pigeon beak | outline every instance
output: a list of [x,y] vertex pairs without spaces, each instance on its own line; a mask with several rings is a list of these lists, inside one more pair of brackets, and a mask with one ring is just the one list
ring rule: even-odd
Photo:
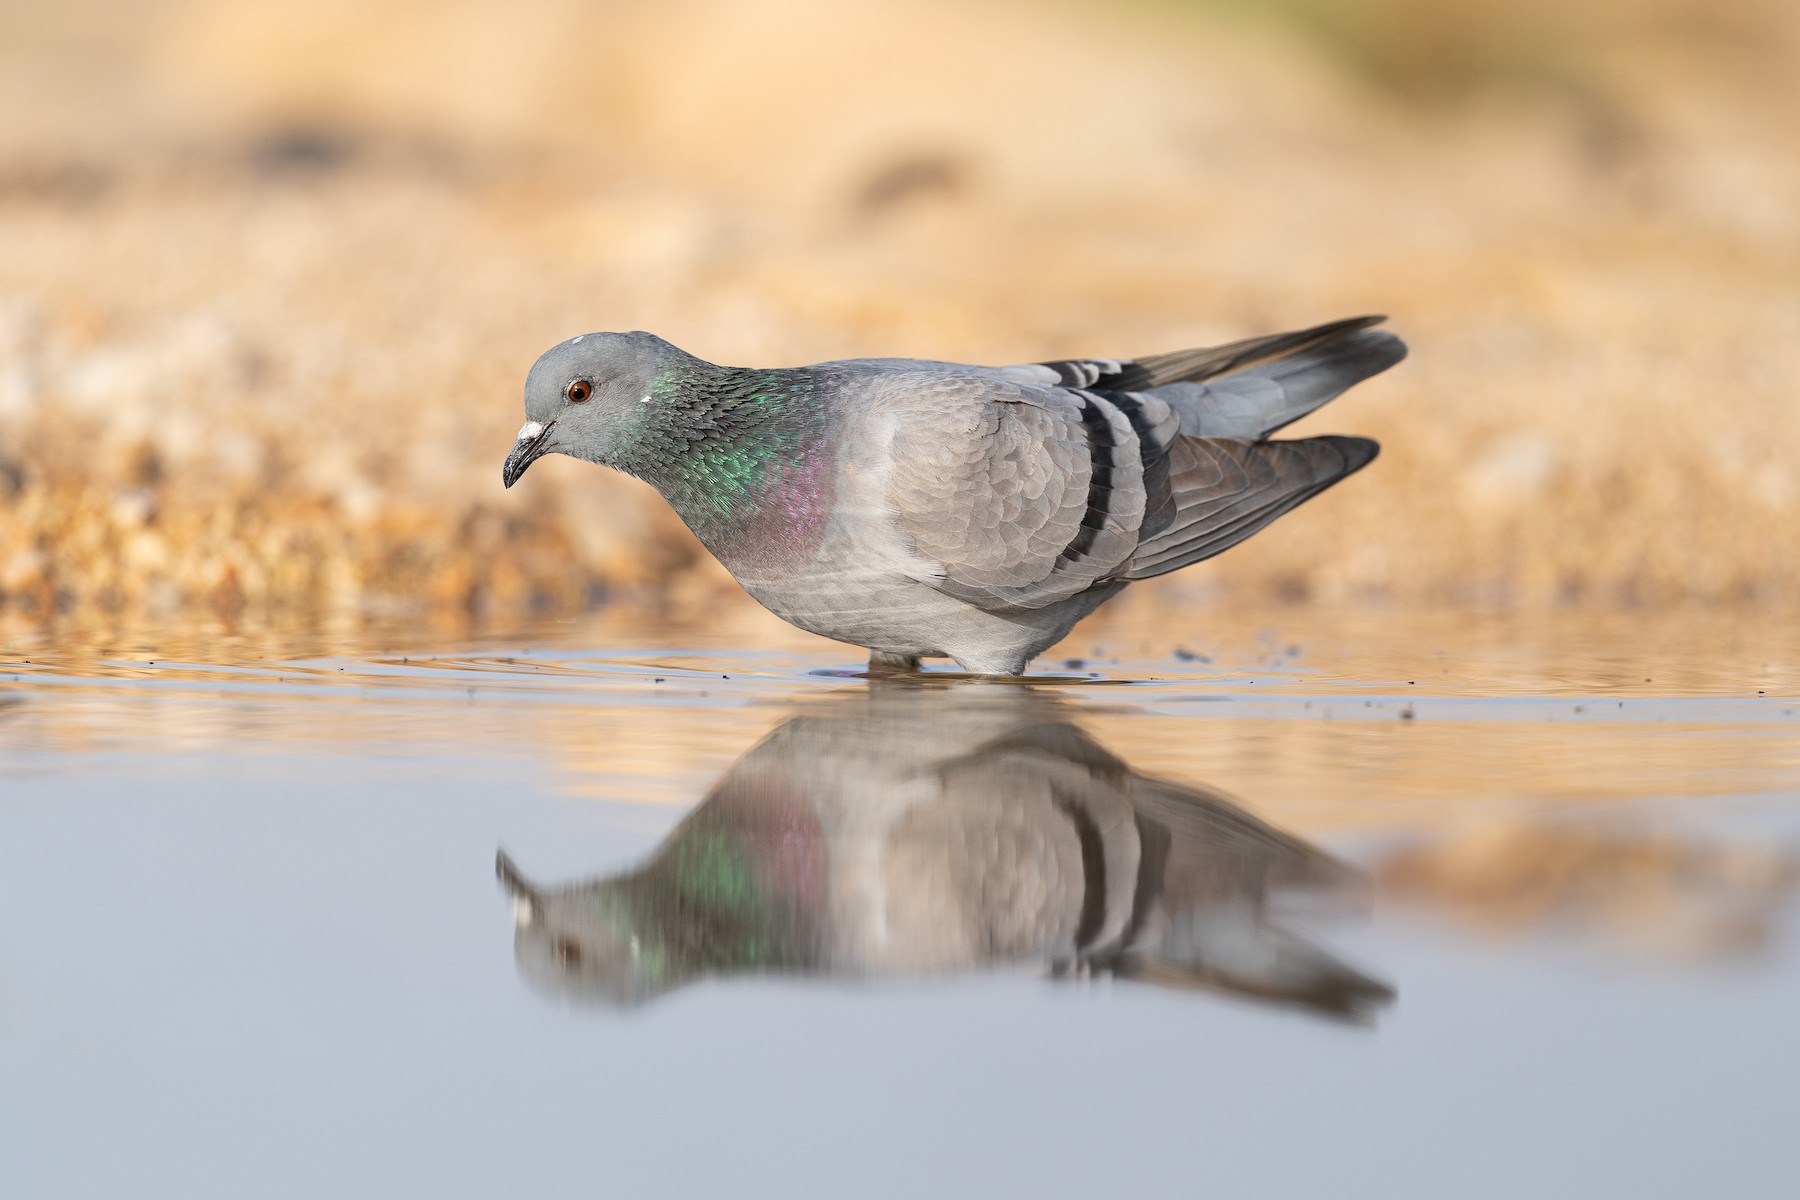
[[513,905],[516,922],[522,928],[541,922],[544,907],[541,893],[525,879],[507,854],[502,849],[496,855],[496,875],[507,891]]
[[521,428],[515,446],[503,465],[502,477],[504,486],[510,489],[523,474],[530,464],[546,452],[546,442],[556,423],[554,419],[547,423],[528,422]]

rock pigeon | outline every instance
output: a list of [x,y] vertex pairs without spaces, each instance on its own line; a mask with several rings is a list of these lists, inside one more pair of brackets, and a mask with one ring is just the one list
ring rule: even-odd
[[592,333],[558,344],[537,360],[525,384],[526,421],[502,470],[509,488],[538,457],[558,452],[620,470],[651,483],[753,598],[801,629],[869,649],[871,671],[915,671],[922,657],[949,657],[970,672],[1013,675],[1131,581],[1158,576],[1224,551],[1375,458],[1379,445],[1366,438],[1333,436],[1271,441],[1268,435],[1405,357],[1405,345],[1364,316],[1297,332],[1132,360],[1089,359],[994,367],[905,359],[860,359],[778,369],[716,367],[648,333]]
[[1139,775],[1071,722],[1067,703],[1036,689],[971,682],[946,687],[892,681],[801,710],[738,760],[646,863],[634,870],[555,888],[532,884],[502,852],[496,868],[516,907],[515,958],[526,980],[555,995],[604,1003],[635,1004],[707,977],[774,975],[868,979],[927,976],[1036,963],[1059,975],[1111,975],[1169,986],[1218,989],[1357,1018],[1390,999],[1393,990],[1336,959],[1278,919],[1282,901],[1306,893],[1315,912],[1323,901],[1361,896],[1360,873],[1252,816],[1220,795]]

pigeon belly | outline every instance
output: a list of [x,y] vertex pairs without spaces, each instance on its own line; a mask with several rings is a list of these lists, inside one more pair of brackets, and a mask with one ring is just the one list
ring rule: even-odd
[[789,623],[821,636],[892,655],[951,658],[969,672],[1017,675],[1027,662],[1061,639],[1079,620],[1118,590],[1117,586],[1097,589],[1045,608],[1006,614],[987,612],[897,571],[823,562],[778,578],[754,578],[738,573],[739,581],[754,598]]

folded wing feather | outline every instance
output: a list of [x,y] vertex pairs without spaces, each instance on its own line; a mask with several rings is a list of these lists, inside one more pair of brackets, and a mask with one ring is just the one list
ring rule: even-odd
[[1000,368],[952,368],[944,363],[884,381],[882,407],[896,417],[888,504],[917,551],[943,567],[927,581],[941,590],[991,612],[1039,609],[1094,588],[1158,575],[1218,554],[1374,459],[1379,447],[1369,439],[1328,436],[1270,443],[1266,436],[1405,356],[1400,340],[1368,328],[1383,318],[1362,317],[1291,333],[1135,360],[1074,360]]

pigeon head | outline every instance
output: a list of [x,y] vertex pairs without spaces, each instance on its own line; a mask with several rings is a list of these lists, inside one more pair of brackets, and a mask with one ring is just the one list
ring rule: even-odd
[[547,891],[527,881],[504,853],[499,854],[496,871],[512,902],[516,921],[515,956],[521,976],[539,992],[568,1000],[610,1006],[631,1006],[652,998],[680,981],[667,979],[669,963],[653,931],[638,931],[629,891],[614,880],[599,880],[575,888]]
[[585,334],[559,344],[539,357],[527,377],[524,394],[527,420],[503,466],[503,483],[509,489],[532,463],[545,454],[559,453],[610,466],[616,449],[645,419],[660,379],[685,356],[672,345],[646,332]]

